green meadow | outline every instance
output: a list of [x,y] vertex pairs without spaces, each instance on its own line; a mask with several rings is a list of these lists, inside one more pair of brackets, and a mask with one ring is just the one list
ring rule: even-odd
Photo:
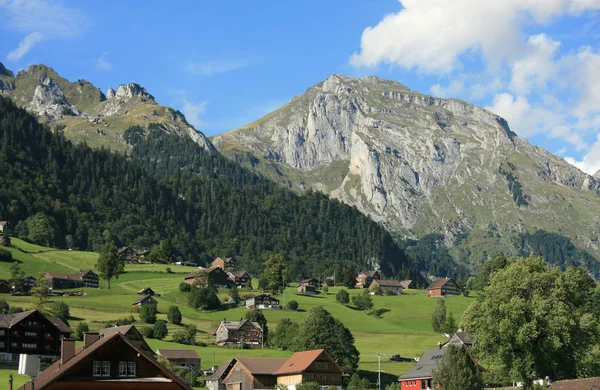
[[[381,364],[384,381],[389,382],[409,369],[413,364],[388,361],[388,357],[395,354],[407,357],[418,356],[428,349],[436,346],[438,341],[444,341],[444,337],[431,329],[430,319],[438,298],[428,298],[424,290],[410,290],[400,296],[374,296],[374,308],[386,310],[379,319],[355,308],[337,303],[334,296],[340,287],[330,288],[329,293],[312,296],[297,295],[295,287],[290,287],[277,297],[282,303],[296,300],[299,304],[299,311],[275,310],[264,311],[270,329],[274,330],[281,318],[288,318],[299,323],[304,319],[311,308],[321,305],[350,329],[355,338],[355,343],[360,353],[359,371],[374,380],[378,365],[378,355],[382,355]],[[219,365],[227,359],[237,356],[289,357],[291,352],[266,349],[256,349],[246,350],[216,346],[212,334],[222,319],[239,320],[248,311],[244,306],[210,312],[199,312],[187,306],[187,295],[178,290],[185,274],[196,269],[192,267],[170,266],[172,272],[167,274],[165,265],[137,265],[126,265],[124,274],[112,280],[110,290],[106,288],[106,283],[102,280],[100,289],[85,289],[87,296],[51,298],[68,303],[71,315],[70,325],[73,329],[79,321],[86,321],[94,331],[103,328],[104,324],[131,315],[131,303],[140,297],[135,293],[145,287],[150,287],[161,296],[156,298],[158,302],[159,319],[166,319],[166,313],[170,305],[178,305],[182,313],[184,324],[194,323],[200,331],[198,339],[208,346],[195,348],[202,359],[202,368],[208,368],[214,364]],[[9,249],[27,275],[37,276],[41,270],[70,273],[83,268],[94,268],[97,257],[96,253],[74,251],[61,251],[35,246],[14,238],[13,247]],[[459,320],[466,308],[474,301],[474,297],[446,297],[447,310]],[[164,340],[147,339],[151,348],[188,348],[172,341],[168,335]],[[31,306],[31,297],[3,295],[9,304],[26,308]],[[9,278],[10,264],[0,262],[0,278]],[[228,298],[228,291],[224,289],[218,292],[222,302]],[[170,335],[175,332],[179,326],[168,324]],[[8,373],[0,370],[0,384]],[[240,296],[254,293],[241,289]],[[138,321],[135,326],[142,327],[147,325]],[[351,295],[359,293],[359,290],[350,290]]]

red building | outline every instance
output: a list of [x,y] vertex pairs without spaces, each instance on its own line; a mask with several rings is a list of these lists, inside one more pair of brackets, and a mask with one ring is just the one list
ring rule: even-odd
[[427,288],[428,296],[443,296],[460,295],[460,289],[452,278],[445,278],[443,279],[439,279],[430,284]]
[[116,333],[106,337],[100,338],[98,333],[85,333],[84,338],[84,343],[83,347],[75,348],[75,339],[64,339],[62,343],[62,350],[60,359],[41,372],[37,377],[33,387],[31,381],[22,386],[19,390],[72,390],[79,389],[94,390],[99,389],[138,390],[193,390],[184,381],[163,367],[149,354],[138,348],[125,336],[120,333]]

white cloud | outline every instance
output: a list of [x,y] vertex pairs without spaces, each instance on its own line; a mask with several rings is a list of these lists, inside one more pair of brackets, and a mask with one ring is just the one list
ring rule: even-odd
[[192,124],[199,131],[206,123],[200,118],[205,112],[208,101],[202,101],[198,103],[195,103],[183,97],[182,102],[183,106],[182,111],[186,118],[188,122]]
[[547,81],[553,78],[557,72],[557,66],[553,59],[561,43],[550,39],[546,34],[539,34],[530,37],[528,41],[528,53],[522,58],[516,61],[511,65],[512,69],[512,79],[510,85],[511,89],[520,94],[527,94],[531,92],[532,87],[544,88]]
[[195,62],[189,62],[185,64],[184,68],[185,72],[195,75],[207,77],[222,73],[228,72],[243,68],[249,66],[249,62],[241,60],[225,60],[221,61]]
[[579,161],[574,158],[570,157],[566,157],[565,160],[588,174],[592,175],[596,172],[600,171],[600,134],[598,134],[596,142],[592,146],[582,160]]
[[20,42],[18,47],[8,55],[8,59],[14,61],[19,60],[37,43],[46,40],[70,38],[83,34],[90,27],[90,20],[86,14],[78,10],[64,6],[61,2],[50,0],[0,0],[0,11],[3,20],[2,27],[25,34],[25,38]]
[[398,12],[387,15],[375,27],[367,27],[363,32],[361,39],[361,50],[351,56],[350,63],[355,66],[373,67],[382,64],[391,64],[429,74],[447,74],[462,67],[459,56],[472,51],[481,52],[486,61],[495,63],[521,56],[527,49],[521,26],[532,20],[538,24],[548,23],[555,17],[569,13],[575,14],[592,9],[600,9],[600,2],[596,0],[452,0],[398,0],[403,8]]
[[444,87],[439,84],[436,84],[430,87],[430,91],[433,96],[440,97],[454,97],[458,94],[464,90],[464,82],[460,80],[454,80],[448,85]]
[[27,35],[19,44],[19,46],[8,54],[7,59],[11,61],[16,61],[22,58],[34,45],[42,40],[42,36],[39,32],[34,32]]
[[494,94],[500,91],[504,86],[504,84],[500,78],[494,78],[493,80],[487,83],[477,83],[470,86],[469,91],[472,97],[476,99],[480,99],[485,97],[491,94]]
[[103,53],[103,55],[96,60],[96,69],[104,70],[108,70],[108,71],[112,70],[112,64],[105,57],[109,54],[107,53]]

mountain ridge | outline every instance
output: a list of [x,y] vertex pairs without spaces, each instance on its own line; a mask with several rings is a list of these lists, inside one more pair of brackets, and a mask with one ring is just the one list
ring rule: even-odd
[[590,251],[598,258],[598,238],[600,226],[593,216],[600,216],[600,182],[554,155],[518,137],[503,118],[487,110],[457,99],[442,99],[419,93],[399,83],[371,76],[360,79],[339,75],[332,75],[270,114],[231,132],[210,137],[216,148],[222,153],[278,181],[298,190],[310,188],[322,191],[353,206],[385,225],[400,238],[419,238],[431,233],[442,233],[456,260],[476,266],[494,251],[516,252],[512,240],[524,233],[540,229],[564,234],[574,240],[579,247]]

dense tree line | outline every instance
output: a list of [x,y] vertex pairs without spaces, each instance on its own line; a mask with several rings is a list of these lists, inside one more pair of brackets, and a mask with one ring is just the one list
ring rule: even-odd
[[415,268],[428,272],[431,275],[439,277],[453,277],[462,285],[462,281],[468,280],[470,273],[469,269],[463,265],[458,264],[451,255],[445,245],[443,234],[432,233],[424,236],[419,240],[410,240],[406,242],[405,247],[406,253],[412,261]]
[[149,129],[133,128],[126,132],[127,140],[132,146],[129,159],[105,149],[93,150],[85,145],[74,145],[57,129],[52,133],[31,115],[5,98],[0,98],[0,217],[15,226],[17,233],[56,247],[98,251],[106,242],[143,248],[149,248],[167,239],[175,260],[185,260],[203,264],[216,256],[235,256],[239,264],[252,273],[259,274],[268,255],[275,252],[285,253],[289,280],[341,271],[350,262],[366,269],[375,262],[380,264],[384,274],[417,280],[422,279],[402,251],[383,228],[356,210],[319,193],[310,192],[300,196],[280,187],[213,152],[206,152],[190,139],[167,135],[150,126]]

